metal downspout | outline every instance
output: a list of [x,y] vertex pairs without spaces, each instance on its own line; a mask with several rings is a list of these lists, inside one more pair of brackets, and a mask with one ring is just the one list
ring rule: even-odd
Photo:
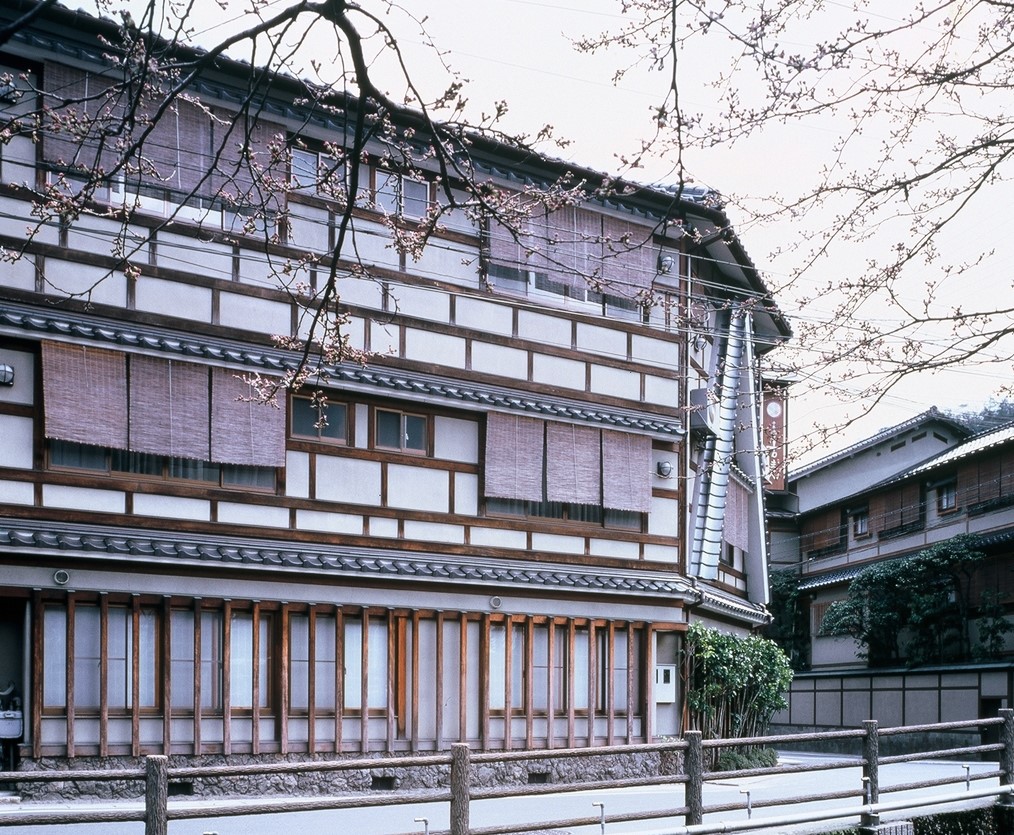
[[694,535],[694,563],[697,567],[697,576],[706,579],[717,579],[722,547],[722,538],[729,479],[734,450],[744,350],[743,339],[746,317],[742,310],[735,310],[730,318],[729,333],[719,384],[719,412],[715,435],[709,438],[705,450],[704,488],[700,494],[705,507],[704,512],[697,514]]

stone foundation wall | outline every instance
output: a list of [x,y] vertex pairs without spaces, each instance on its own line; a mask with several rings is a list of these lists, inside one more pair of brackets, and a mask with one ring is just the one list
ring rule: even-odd
[[[317,771],[301,773],[278,772],[254,775],[201,777],[170,782],[170,794],[203,797],[320,796],[358,794],[373,791],[416,791],[450,787],[450,766],[400,766],[394,757],[390,765],[368,769]],[[680,773],[683,756],[678,752],[647,751],[639,753],[546,758],[537,760],[471,764],[473,788],[535,784],[568,784]],[[143,780],[84,781],[63,780],[54,782],[22,782],[13,787],[26,800],[81,799],[137,799],[144,796]],[[168,768],[220,767],[251,764],[335,762],[333,755],[237,755],[170,755]],[[19,764],[20,772],[144,769],[144,757],[87,757],[26,759]],[[378,762],[389,758],[376,755]]]

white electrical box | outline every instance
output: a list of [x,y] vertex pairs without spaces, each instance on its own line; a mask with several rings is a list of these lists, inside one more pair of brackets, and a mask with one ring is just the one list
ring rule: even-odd
[[656,665],[655,672],[655,678],[654,699],[656,703],[675,703],[677,699],[677,669],[676,665]]

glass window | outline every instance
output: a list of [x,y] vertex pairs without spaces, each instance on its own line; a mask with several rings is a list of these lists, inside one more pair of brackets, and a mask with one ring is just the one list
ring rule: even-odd
[[868,510],[865,509],[853,512],[852,520],[853,536],[858,537],[869,536],[869,517]]
[[275,469],[270,467],[224,464],[222,468],[222,486],[241,487],[265,490],[273,490],[275,486]]
[[173,709],[192,710],[194,701],[194,672],[193,668],[194,658],[194,612],[182,610],[172,610],[171,615],[170,635],[171,651],[170,665],[171,687],[171,699]]
[[405,414],[400,412],[378,409],[376,413],[376,426],[375,447],[417,452],[425,452],[427,448],[427,420],[425,416]]
[[[253,705],[254,658],[253,635],[253,613],[233,613],[231,621],[230,636],[230,708],[250,709]],[[259,617],[258,667],[257,676],[259,691],[258,706],[263,708],[268,706],[268,685],[270,616],[263,614]]]
[[318,157],[316,153],[301,149],[293,148],[291,154],[291,183],[293,188],[298,191],[309,192],[315,192],[318,178]]
[[937,504],[939,512],[947,512],[955,510],[957,506],[956,495],[956,482],[952,481],[941,485],[937,489]]
[[318,711],[334,711],[336,703],[335,688],[336,642],[336,622],[333,616],[318,616],[315,621],[316,640],[315,647],[315,704]]
[[67,613],[65,609],[49,606],[43,609],[43,626],[45,647],[43,655],[43,702],[46,707],[62,707],[66,705],[66,690],[67,652],[66,641]]
[[400,214],[399,185],[400,176],[396,174],[391,174],[378,170],[376,176],[375,202],[378,209],[389,215],[396,215]]
[[106,471],[108,466],[105,448],[85,445],[74,442],[53,440],[50,443],[50,462],[52,466],[88,469]]
[[290,705],[293,710],[302,711],[308,710],[309,704],[309,618],[305,615],[295,614],[290,617],[290,667],[289,671],[290,689]]
[[411,218],[424,218],[429,208],[429,183],[404,177],[401,179],[402,195],[402,209],[404,216]]
[[315,402],[314,398],[297,396],[292,398],[291,417],[291,435],[343,443],[347,443],[347,405],[339,403]]
[[164,459],[163,457],[146,453],[135,452],[113,449],[110,455],[110,467],[111,471],[161,477]]
[[221,471],[220,465],[211,462],[177,458],[170,458],[169,463],[169,478],[203,481],[219,483]]
[[101,636],[99,607],[93,606],[77,606],[74,611],[74,703],[77,708],[99,709],[100,705],[101,673]]

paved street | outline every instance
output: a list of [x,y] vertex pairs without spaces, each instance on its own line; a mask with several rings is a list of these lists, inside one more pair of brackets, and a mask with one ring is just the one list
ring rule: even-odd
[[[225,818],[213,817],[215,803],[186,802],[187,806],[207,806],[210,816],[199,820],[170,822],[169,835],[277,835],[281,833],[355,833],[359,835],[424,832],[424,824],[415,819],[428,818],[430,830],[448,828],[448,810],[446,804],[419,804],[362,810],[292,813]],[[474,803],[471,812],[472,827],[494,826],[506,822],[560,820],[600,814],[594,803],[604,803],[607,815],[676,807],[683,803],[682,786],[659,786],[600,792],[583,792]],[[747,790],[753,803],[852,787],[862,788],[859,763],[853,768],[801,774],[764,776],[708,783],[705,788],[705,804],[745,803]],[[908,791],[904,796],[932,796],[964,790],[965,770],[962,763],[941,761],[881,766],[881,800],[893,800],[901,795],[886,793],[889,786],[953,775],[960,783],[951,787]],[[17,828],[18,835],[143,835],[143,824],[99,824]],[[607,835],[664,833],[674,831],[682,822],[671,817],[638,823],[611,823],[606,826]],[[815,809],[846,805],[844,801],[797,803],[789,807],[755,810],[753,818],[802,813]],[[808,832],[840,828],[856,820],[847,820],[753,831],[769,833]],[[826,759],[820,755],[786,754],[780,761],[786,763]],[[22,810],[67,809],[66,804],[21,804]],[[725,821],[746,821],[746,809],[713,818]],[[572,835],[598,835],[599,825],[566,830]],[[970,766],[972,774],[995,770],[995,763],[975,763]],[[129,807],[129,803],[112,804],[89,804],[90,808]],[[909,818],[911,813],[884,814],[884,820]],[[971,783],[973,788],[997,785],[996,779]],[[15,813],[13,808],[0,806],[0,816]]]

